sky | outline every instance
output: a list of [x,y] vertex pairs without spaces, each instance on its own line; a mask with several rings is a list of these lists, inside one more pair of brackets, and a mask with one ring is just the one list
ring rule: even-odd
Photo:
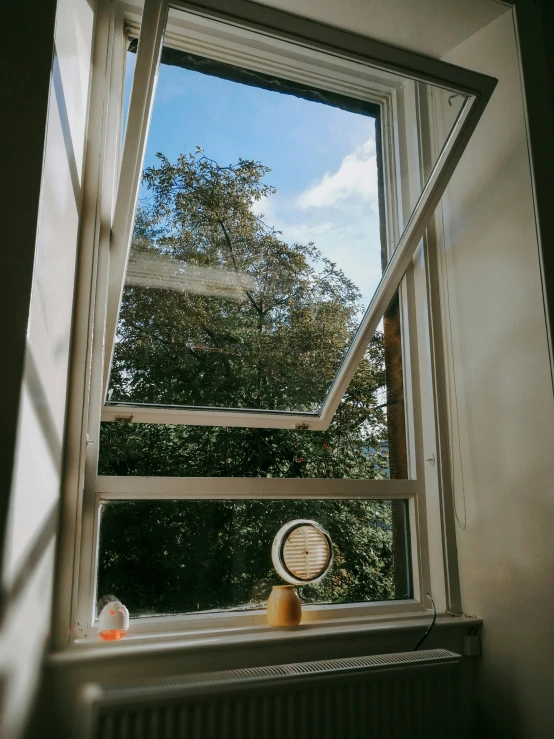
[[[222,165],[237,163],[239,158],[257,160],[271,169],[264,181],[277,188],[277,193],[254,205],[254,210],[269,225],[282,232],[282,238],[289,243],[314,243],[324,255],[336,263],[361,290],[363,303],[366,307],[381,277],[380,245],[375,150],[375,122],[372,118],[295,97],[244,85],[176,67],[161,64],[145,158],[145,166],[156,164],[156,152],[161,152],[173,162],[180,153],[193,152],[197,146],[202,147],[206,155]],[[126,95],[128,99],[136,55],[128,53]]]

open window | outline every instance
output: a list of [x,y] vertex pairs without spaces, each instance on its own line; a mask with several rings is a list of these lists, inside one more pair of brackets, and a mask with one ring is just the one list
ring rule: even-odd
[[[180,3],[146,2],[136,60],[113,228],[107,320],[103,420],[131,419],[135,422],[194,424],[322,430],[328,428],[398,287],[437,204],[492,91],[492,82],[483,76],[413,55],[380,49],[364,41],[365,54],[332,55],[299,40],[288,40],[268,27],[254,31],[236,23],[180,9]],[[305,209],[305,221],[294,212],[294,232],[306,231],[315,208],[340,210],[367,231],[364,247],[345,236],[330,247],[331,257],[318,248],[290,246],[291,239],[264,220],[264,210],[273,206],[264,164],[255,160],[215,163],[207,152],[190,149],[174,162],[164,158],[142,170],[146,150],[159,143],[160,126],[156,126],[149,142],[149,122],[163,117],[164,100],[155,96],[158,73],[185,87],[194,75],[227,80],[238,88],[248,85],[310,101],[314,109],[327,105],[367,120],[367,137],[338,175],[366,192],[366,212],[349,213],[336,182],[322,181],[319,189],[306,190],[289,209]],[[397,136],[400,91],[415,80],[419,95],[446,96],[454,113],[449,134],[439,143],[433,163],[403,204],[394,185],[407,169]],[[219,85],[212,85],[214,96],[220,92],[219,135],[232,139],[231,151],[243,137],[263,138],[260,119],[246,107],[237,137],[237,101]],[[262,150],[273,142],[290,171],[309,166],[299,153],[286,149],[286,131],[268,128]],[[132,306],[134,294],[146,290],[157,307],[141,317]],[[141,321],[155,321],[159,337],[141,344]],[[315,113],[313,135],[325,156],[326,136]],[[166,383],[155,383],[150,369],[166,361]],[[168,325],[168,314],[173,311],[174,323],[183,326],[178,338]],[[288,125],[293,131],[304,112],[292,110]],[[338,150],[347,116],[336,120]],[[373,195],[375,207],[373,222],[368,217]],[[339,314],[345,305],[352,305],[348,316]],[[279,171],[287,190],[291,181]],[[163,342],[174,346],[164,353]]]
[[[442,572],[433,586],[446,592],[444,563],[447,559],[437,468],[424,466],[424,446],[436,447],[427,265],[420,244],[446,186],[494,88],[494,80],[433,60],[324,27],[239,0],[226,5],[214,0],[190,8],[186,3],[146,0],[142,18],[121,3],[121,55],[115,55],[113,79],[119,79],[118,106],[107,144],[119,153],[124,121],[124,141],[110,235],[99,249],[81,538],[73,637],[86,637],[95,623],[98,602],[112,594],[125,603],[144,631],[171,628],[183,614],[231,611],[255,624],[272,582],[271,545],[276,532],[290,520],[316,520],[331,536],[335,561],[330,575],[302,591],[309,621],[333,614],[363,615],[420,609],[433,580],[431,558]],[[434,105],[449,113],[445,136],[433,125]],[[120,62],[126,55],[127,85]]]

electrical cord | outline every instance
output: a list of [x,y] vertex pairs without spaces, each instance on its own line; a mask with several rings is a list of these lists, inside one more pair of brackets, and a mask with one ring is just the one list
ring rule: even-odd
[[426,631],[417,643],[413,650],[413,651],[417,651],[422,644],[428,636],[432,630],[435,624],[437,615],[435,603],[432,597],[427,592],[426,595],[431,602],[433,610],[433,616],[431,621]]

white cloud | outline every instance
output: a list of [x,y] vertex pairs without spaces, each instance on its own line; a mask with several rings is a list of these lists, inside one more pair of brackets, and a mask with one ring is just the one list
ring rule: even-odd
[[311,220],[301,223],[276,222],[275,227],[282,231],[284,239],[289,243],[296,242],[304,244],[312,241],[323,255],[335,263],[360,290],[363,304],[367,305],[376,288],[381,276],[379,225],[374,215],[359,213],[354,219],[350,211],[341,217],[331,213],[329,218],[322,222]]
[[265,214],[269,212],[271,208],[271,204],[270,197],[276,197],[274,196],[263,196],[258,200],[252,200],[251,209],[252,213],[258,218]]
[[283,240],[289,243],[314,243],[324,256],[337,264],[361,291],[363,304],[367,305],[381,277],[381,255],[377,192],[377,173],[374,141],[370,139],[355,148],[353,152],[344,157],[336,172],[328,172],[319,181],[299,195],[286,195],[280,192],[253,203],[252,209],[256,216],[261,217],[265,224],[281,232]]
[[353,199],[374,204],[377,199],[377,173],[375,149],[375,143],[373,139],[368,139],[351,153],[344,157],[338,169],[333,173],[327,172],[320,181],[302,193],[298,199],[298,205],[304,209],[312,207],[326,207],[335,205],[342,201]]

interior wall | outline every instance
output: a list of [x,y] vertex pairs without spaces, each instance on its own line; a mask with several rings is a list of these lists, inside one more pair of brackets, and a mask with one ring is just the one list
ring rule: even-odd
[[[15,255],[29,254],[29,260],[17,259],[4,280],[18,279],[23,270],[28,269],[30,292],[26,296],[26,304],[18,305],[19,331],[15,338],[24,348],[24,367],[17,386],[9,389],[18,399],[17,416],[6,432],[15,442],[14,458],[8,461],[13,470],[10,488],[5,491],[8,502],[6,532],[3,546],[2,582],[5,600],[0,636],[0,673],[3,681],[0,735],[6,738],[21,736],[32,702],[49,632],[62,461],[75,268],[81,208],[81,192],[95,2],[84,0],[59,0],[50,4],[52,24],[49,28],[41,17],[25,19],[36,31],[46,49],[37,60],[37,87],[42,74],[43,96],[33,102],[44,105],[46,127],[29,142],[22,136],[26,126],[25,117],[34,113],[16,105],[10,125],[15,125],[11,139],[34,150],[34,164],[42,175],[37,209],[17,209],[5,217],[24,222],[33,229],[33,238],[24,244],[18,232],[9,247]],[[12,84],[33,101],[34,70],[14,66]],[[24,50],[32,60],[35,49],[31,42]]]
[[444,202],[445,242],[443,257],[443,308],[450,368],[449,385],[451,453],[454,464],[454,487],[458,520],[457,539],[464,611],[484,619],[481,676],[481,721],[483,736],[541,738],[554,735],[552,703],[554,649],[551,582],[554,576],[554,548],[551,543],[554,520],[554,403],[523,99],[513,14],[500,17],[446,55],[445,60],[497,77],[500,82],[448,189]]
[[501,14],[507,10],[503,0],[416,0],[299,0],[255,0],[260,4],[269,6],[332,26],[430,56],[438,58]]
[[534,189],[538,228],[540,233],[542,270],[545,293],[545,301],[549,326],[551,367],[554,378],[554,221],[552,217],[552,204],[554,196],[554,5],[550,2],[530,2],[526,0],[516,0],[516,15],[518,43],[523,75],[529,143],[532,160]]

